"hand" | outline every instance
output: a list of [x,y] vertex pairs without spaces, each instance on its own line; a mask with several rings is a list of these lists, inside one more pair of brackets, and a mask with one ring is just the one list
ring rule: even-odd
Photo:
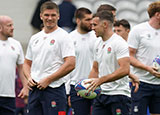
[[101,82],[100,78],[92,78],[91,80],[85,83],[85,84],[90,83],[90,85],[86,88],[89,89],[88,94],[91,90],[93,92],[97,87],[101,85]]
[[68,106],[71,107],[71,99],[70,98],[72,97],[68,96]]
[[46,76],[45,78],[41,79],[37,84],[37,88],[41,90],[44,90],[51,82],[51,80],[50,82]]
[[134,74],[129,74],[130,79],[131,77],[132,86],[135,86],[134,93],[136,93],[138,91],[140,82],[137,76],[133,75]]
[[23,98],[28,98],[29,92],[29,90],[27,86],[23,87],[18,96],[19,97],[25,99]]
[[28,89],[32,90],[31,86],[32,87],[33,87],[37,85],[37,84],[31,77],[29,78],[28,79],[28,84],[27,82],[28,88]]
[[158,72],[158,69],[154,67],[150,67],[149,65],[148,70],[149,72],[156,77],[160,78],[160,72]]

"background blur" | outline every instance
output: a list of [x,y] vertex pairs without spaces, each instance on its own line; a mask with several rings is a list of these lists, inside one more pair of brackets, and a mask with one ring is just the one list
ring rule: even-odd
[[[7,15],[11,17],[13,19],[14,23],[15,30],[14,31],[14,38],[20,41],[23,47],[24,51],[26,51],[26,48],[29,40],[33,33],[35,33],[35,32],[30,23],[34,12],[36,8],[39,1],[40,0],[1,0],[0,3],[0,15]],[[121,19],[123,18],[127,19],[130,23],[132,27],[137,24],[141,22],[145,21],[149,18],[148,17],[146,10],[149,4],[154,1],[160,1],[158,0],[72,0],[73,3],[77,8],[82,7],[86,7],[90,9],[93,13],[95,13],[98,7],[102,4],[106,4],[106,3],[114,6],[117,10],[117,19]],[[61,0],[51,0],[59,4],[63,1]]]

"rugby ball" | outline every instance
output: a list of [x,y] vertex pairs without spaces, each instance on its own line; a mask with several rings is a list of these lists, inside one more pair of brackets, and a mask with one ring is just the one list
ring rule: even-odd
[[99,87],[98,87],[93,91],[91,91],[88,93],[89,90],[85,89],[90,85],[90,83],[84,84],[87,82],[91,80],[92,79],[85,79],[78,81],[75,85],[75,89],[80,96],[84,98],[91,99],[93,99],[97,97],[98,94],[99,96],[101,92],[101,88]]
[[160,56],[157,56],[153,61],[153,67],[157,68],[159,73],[160,71]]

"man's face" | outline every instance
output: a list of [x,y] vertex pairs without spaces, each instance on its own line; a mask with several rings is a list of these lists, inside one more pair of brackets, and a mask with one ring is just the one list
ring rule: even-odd
[[84,31],[88,32],[92,30],[92,22],[91,24],[92,20],[92,14],[86,14],[85,13],[84,18],[81,19],[79,25],[80,23],[80,28]]
[[127,40],[129,31],[130,30],[125,28],[121,25],[119,26],[115,26],[114,28],[114,32],[121,36],[123,39]]
[[104,35],[104,31],[103,22],[99,20],[99,17],[94,17],[92,20],[92,30],[94,30],[97,37],[102,37]]
[[0,26],[1,26],[1,30],[0,30],[2,35],[6,37],[6,38],[11,37],[13,37],[13,33],[14,29],[12,20],[8,18],[7,19],[3,21],[3,22]]
[[54,9],[45,9],[40,15],[41,20],[43,21],[44,27],[45,28],[50,29],[48,30],[52,29],[57,26],[57,24],[59,17],[59,13],[56,13],[58,12]]

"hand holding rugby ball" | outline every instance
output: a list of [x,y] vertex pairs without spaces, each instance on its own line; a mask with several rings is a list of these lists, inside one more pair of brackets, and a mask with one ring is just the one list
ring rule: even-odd
[[91,79],[83,79],[85,80],[81,80],[76,83],[75,88],[75,89],[80,96],[84,98],[90,99],[94,99],[95,97],[101,93],[101,89],[102,88],[98,87],[93,91],[90,91],[88,94],[89,89],[85,89],[91,84],[89,83],[85,83],[91,81]]
[[160,56],[157,56],[153,61],[153,67],[155,67],[159,73],[160,71]]

